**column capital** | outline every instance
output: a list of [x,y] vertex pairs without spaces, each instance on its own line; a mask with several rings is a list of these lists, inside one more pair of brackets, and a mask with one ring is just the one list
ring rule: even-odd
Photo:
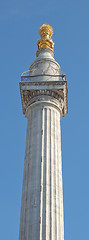
[[52,81],[46,82],[48,81],[36,82],[25,82],[21,81],[20,84],[20,88],[21,92],[22,104],[23,112],[26,116],[26,114],[28,107],[33,105],[34,104],[38,104],[45,103],[45,102],[49,104],[55,105],[59,110],[62,118],[63,115],[64,117],[67,112],[67,84],[66,80],[62,81]]

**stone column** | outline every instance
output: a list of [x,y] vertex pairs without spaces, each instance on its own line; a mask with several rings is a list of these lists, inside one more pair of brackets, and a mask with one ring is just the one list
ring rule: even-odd
[[31,64],[29,70],[25,72],[21,75],[21,80],[20,85],[22,104],[23,112],[27,118],[28,122],[27,130],[26,149],[25,153],[24,174],[23,182],[22,201],[21,210],[20,229],[19,240],[64,240],[63,206],[62,176],[61,146],[61,142],[60,121],[61,117],[67,113],[67,83],[65,74],[60,68],[59,64],[55,61],[54,56],[54,52],[53,48],[54,44],[51,38],[53,31],[52,27],[47,24],[43,24],[39,30],[40,38],[37,43],[38,49],[36,53],[36,57],[35,61]]
[[19,240],[64,240],[64,231],[63,226],[64,228],[63,217],[63,203],[62,180],[62,173],[61,150],[61,143],[60,120],[61,110],[56,103],[54,104],[52,97],[47,97],[42,100],[42,98],[37,102],[31,103],[27,109],[26,115],[28,120],[27,130],[26,149],[25,154],[24,173],[23,184],[22,201],[21,210],[20,229]]

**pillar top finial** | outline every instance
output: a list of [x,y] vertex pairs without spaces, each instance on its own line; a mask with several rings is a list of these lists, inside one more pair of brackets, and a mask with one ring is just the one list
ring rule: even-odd
[[38,49],[43,48],[48,48],[53,50],[54,46],[54,44],[51,38],[52,34],[53,34],[53,30],[52,26],[51,26],[48,24],[43,24],[39,29],[39,33],[41,37],[38,41],[37,44]]

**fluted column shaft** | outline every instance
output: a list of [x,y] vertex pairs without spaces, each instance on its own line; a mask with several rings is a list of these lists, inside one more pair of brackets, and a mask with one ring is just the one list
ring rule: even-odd
[[19,240],[64,240],[64,236],[63,211],[63,203],[62,180],[62,174],[61,151],[61,143],[60,120],[60,109],[57,108],[50,103],[44,103],[46,104],[40,103],[29,107],[27,118],[28,118],[27,132],[26,145],[25,155],[24,172],[23,184],[22,199],[21,211],[20,228]]

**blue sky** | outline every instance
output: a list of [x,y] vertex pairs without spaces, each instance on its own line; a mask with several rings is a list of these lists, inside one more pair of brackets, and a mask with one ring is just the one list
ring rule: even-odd
[[19,237],[19,233],[20,211],[24,160],[26,132],[27,121],[22,113],[22,109],[19,85],[20,77],[22,72],[28,70],[30,65],[35,59],[35,55],[37,48],[36,44],[39,37],[38,30],[43,23],[47,23],[53,26],[54,31],[53,40],[55,43],[55,59],[60,64],[61,68],[65,72],[68,83],[68,114],[61,120],[62,144],[63,176],[64,202],[65,240],[89,239],[89,0],[77,0],[73,1],[67,0],[47,0],[43,1],[13,0],[1,0],[0,3],[0,80],[1,87],[0,96],[0,111],[1,115],[0,134],[0,144],[1,148],[0,153],[0,224],[0,239],[5,240],[17,240]]

